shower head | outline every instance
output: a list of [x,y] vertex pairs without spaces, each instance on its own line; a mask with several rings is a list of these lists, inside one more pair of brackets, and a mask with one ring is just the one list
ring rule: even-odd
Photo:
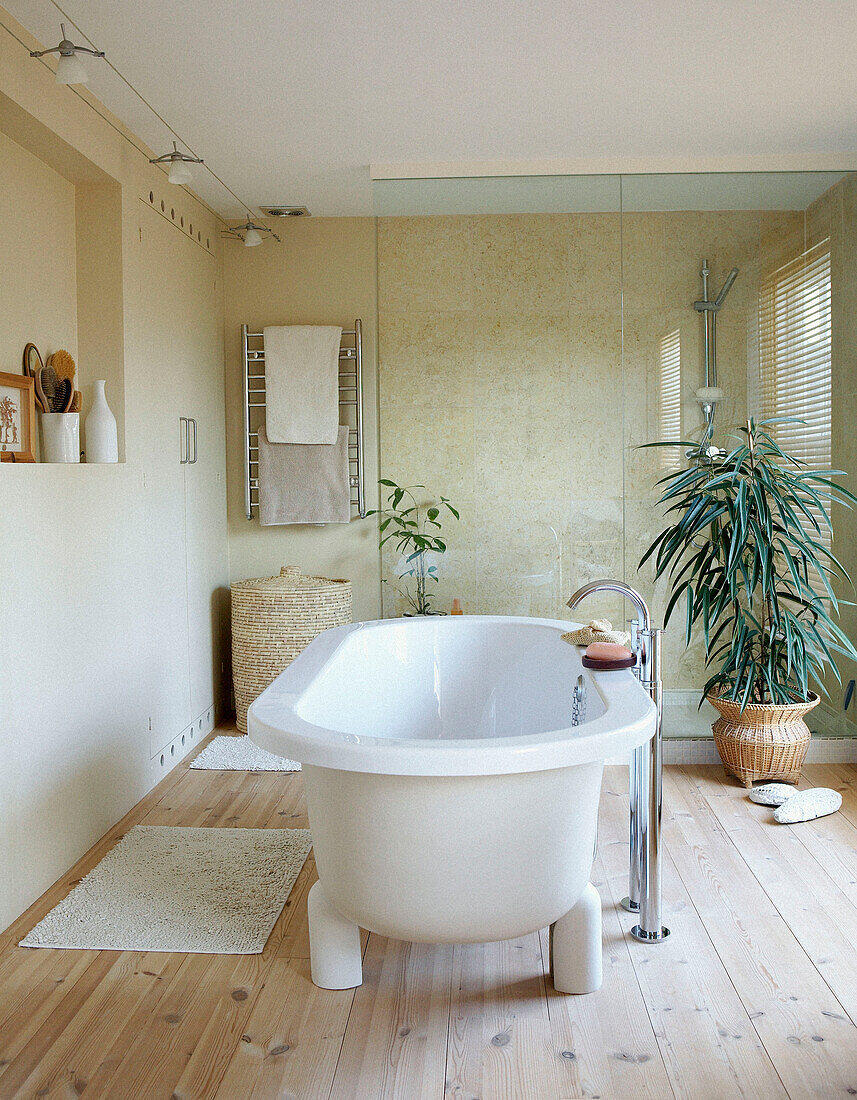
[[717,296],[714,303],[716,310],[721,307],[739,272],[739,268],[735,267],[728,274],[721,290]]

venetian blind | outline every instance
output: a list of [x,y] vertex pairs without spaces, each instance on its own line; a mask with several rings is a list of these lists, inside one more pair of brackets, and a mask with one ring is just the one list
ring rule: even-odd
[[760,393],[763,418],[792,417],[804,423],[776,424],[772,433],[783,450],[816,469],[829,468],[831,461],[831,279],[830,242],[827,238],[775,272],[763,282],[760,297]]
[[[796,418],[802,423],[781,423],[772,427],[772,434],[783,451],[815,469],[825,469],[831,466],[831,263],[829,238],[825,238],[802,255],[776,271],[763,282],[760,297],[760,398],[763,418],[780,417]],[[814,536],[829,550],[832,534],[823,522],[821,534]]]
[[[660,376],[659,409],[659,440],[681,440],[681,363],[680,330],[676,330],[661,338],[659,352]],[[660,448],[661,465],[666,468],[675,468],[681,463],[681,447]]]

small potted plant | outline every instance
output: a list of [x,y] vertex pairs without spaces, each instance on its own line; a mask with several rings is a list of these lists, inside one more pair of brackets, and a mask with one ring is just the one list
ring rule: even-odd
[[[857,498],[834,480],[842,470],[816,471],[780,450],[770,430],[778,421],[750,421],[733,436],[735,446],[710,461],[696,445],[697,461],[688,468],[677,468],[661,479],[660,503],[671,520],[643,555],[640,566],[653,556],[656,578],[667,578],[669,590],[664,623],[684,599],[686,643],[701,628],[710,675],[702,692],[720,714],[712,729],[724,767],[748,788],[757,779],[797,782],[811,736],[803,717],[820,701],[815,689],[826,695],[823,676],[827,668],[840,680],[836,655],[857,659],[856,649],[837,623],[840,604],[833,585],[850,577],[829,548],[831,525],[829,506],[835,502],[850,507]],[[676,446],[675,442],[647,446]]]
[[405,567],[399,574],[400,580],[414,578],[413,589],[407,585],[395,588],[412,609],[408,614],[422,616],[443,614],[432,609],[430,585],[437,582],[437,556],[445,554],[447,547],[442,532],[441,517],[450,515],[459,521],[459,513],[446,497],[441,497],[439,504],[419,504],[414,494],[414,490],[424,490],[426,486],[418,485],[403,487],[388,479],[380,479],[379,484],[389,489],[386,509],[368,511],[366,516],[379,514],[380,548],[393,539],[399,552],[405,558]]

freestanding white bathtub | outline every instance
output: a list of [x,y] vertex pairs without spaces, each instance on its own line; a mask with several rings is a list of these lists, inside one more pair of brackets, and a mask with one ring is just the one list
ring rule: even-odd
[[[573,623],[521,618],[464,616],[402,619],[350,624],[322,633],[250,707],[247,730],[257,745],[302,762],[319,881],[309,893],[312,981],[323,988],[346,988],[362,983],[359,926],[386,936],[423,942],[483,942],[513,938],[551,925],[553,983],[559,991],[583,994],[599,987],[601,979],[601,902],[589,881],[604,760],[644,743],[655,731],[655,707],[630,671],[592,673],[582,669],[579,651],[560,639]],[[581,672],[586,686],[586,721],[572,726],[573,692]]]

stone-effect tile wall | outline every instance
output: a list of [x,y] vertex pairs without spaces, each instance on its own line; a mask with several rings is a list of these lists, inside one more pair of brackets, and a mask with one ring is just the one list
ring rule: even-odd
[[[662,472],[658,452],[637,450],[638,444],[659,438],[659,340],[680,329],[684,433],[698,429],[702,418],[693,393],[703,382],[702,321],[691,305],[701,295],[700,267],[707,256],[715,292],[732,266],[742,269],[718,319],[718,368],[726,399],[717,416],[721,427],[745,420],[756,357],[759,277],[802,249],[804,213],[743,211],[472,216],[384,218],[378,220],[380,455],[382,476],[427,486],[430,494],[449,496],[461,509],[461,524],[448,524],[449,550],[437,589],[437,606],[445,611],[459,595],[467,612],[566,617],[565,600],[577,586],[602,576],[624,577],[651,597],[656,618],[663,614],[663,590],[654,591],[649,565],[638,575],[638,558],[660,528],[654,483]],[[685,652],[680,614],[666,638],[666,681],[669,688],[696,688],[704,681],[700,649]],[[604,614],[621,624],[631,612],[610,599],[581,608],[582,619]],[[405,607],[385,585],[384,614],[399,614]],[[394,580],[398,556],[389,551],[383,559],[384,579]]]
[[[612,214],[425,217],[378,220],[380,425],[381,473],[400,482],[426,484],[433,493],[449,496],[461,509],[461,523],[449,525],[449,551],[438,588],[438,607],[448,609],[455,595],[469,612],[560,617],[567,596],[580,584],[601,575],[622,575],[622,498],[623,494],[620,217]],[[402,609],[387,588],[384,603],[387,615]],[[397,563],[394,553],[383,562],[387,578]]]

